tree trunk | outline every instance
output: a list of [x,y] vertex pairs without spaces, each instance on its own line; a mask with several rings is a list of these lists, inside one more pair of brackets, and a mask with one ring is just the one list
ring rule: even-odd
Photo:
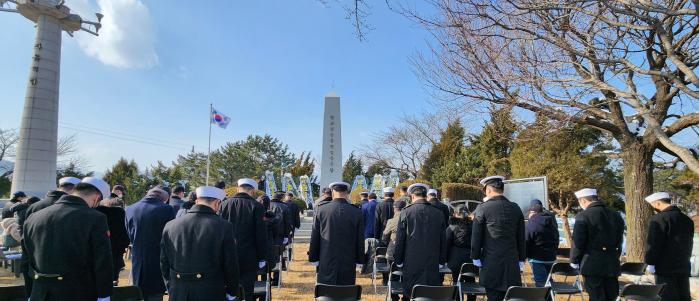
[[627,260],[633,262],[643,262],[645,243],[647,233],[648,221],[652,213],[651,207],[645,202],[644,198],[653,192],[653,163],[652,158],[653,150],[640,143],[635,143],[629,146],[624,147],[621,156],[623,161],[623,165],[626,218],[626,252]]
[[570,226],[568,219],[567,212],[564,212],[566,213],[560,215],[562,220],[562,228],[564,232],[567,243],[567,247],[572,247],[572,234]]

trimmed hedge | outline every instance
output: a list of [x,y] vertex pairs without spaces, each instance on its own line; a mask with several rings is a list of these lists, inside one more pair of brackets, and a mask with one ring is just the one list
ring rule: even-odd
[[442,186],[442,198],[447,198],[451,201],[466,200],[475,200],[480,201],[484,196],[482,190],[475,186],[462,183],[444,183]]

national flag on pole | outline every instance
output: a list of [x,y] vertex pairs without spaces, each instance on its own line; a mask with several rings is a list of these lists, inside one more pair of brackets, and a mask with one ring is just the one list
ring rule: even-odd
[[230,121],[229,117],[223,114],[212,108],[211,117],[211,123],[215,124],[224,129],[226,128]]

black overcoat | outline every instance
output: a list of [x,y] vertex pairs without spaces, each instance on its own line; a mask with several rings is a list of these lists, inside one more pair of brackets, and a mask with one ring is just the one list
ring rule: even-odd
[[106,216],[88,206],[82,198],[65,194],[53,205],[29,216],[25,224],[25,237],[23,241],[32,269],[39,275],[52,275],[45,278],[41,277],[34,281],[30,300],[50,300],[93,301],[97,298],[110,296],[112,291],[112,257]]
[[446,230],[446,222],[441,211],[422,198],[414,202],[401,211],[396,234],[396,245],[394,255],[395,264],[402,265],[403,274],[402,283],[405,292],[411,292],[414,285],[418,284],[435,286],[441,284],[439,265],[447,263]]
[[364,227],[362,211],[349,203],[344,199],[336,199],[327,203],[320,203],[316,206],[316,210],[309,251],[309,262],[319,262],[318,271],[318,283],[334,285],[354,285],[356,276],[355,269],[356,265],[364,263],[364,236],[363,231]]
[[393,218],[394,214],[393,208],[394,200],[391,198],[386,198],[381,202],[377,205],[376,210],[374,230],[374,238],[381,240],[386,224],[389,219]]
[[690,262],[690,258],[692,253],[694,229],[693,221],[683,213],[675,206],[671,206],[654,215],[650,220],[646,246],[645,259],[646,264],[651,265],[655,265],[656,274],[663,276],[671,276],[676,275],[689,276],[691,267]]
[[161,270],[167,284],[170,301],[225,300],[226,293],[234,296],[238,288],[239,278],[238,261],[232,224],[218,216],[214,210],[204,205],[195,205],[182,217],[169,222],[164,229],[161,242],[161,256],[160,260]]
[[520,207],[503,196],[496,196],[481,204],[476,208],[472,231],[471,258],[481,260],[480,283],[486,288],[505,292],[511,286],[521,286],[521,280],[519,262],[525,261],[526,256],[525,251],[526,247],[524,237],[525,231],[524,218]]
[[602,202],[597,201],[592,203],[583,211],[576,216],[573,234],[573,246],[571,249],[571,263],[579,264],[581,274],[585,276],[608,277],[618,277],[620,274],[620,259],[624,228],[624,222],[618,212],[605,206]]

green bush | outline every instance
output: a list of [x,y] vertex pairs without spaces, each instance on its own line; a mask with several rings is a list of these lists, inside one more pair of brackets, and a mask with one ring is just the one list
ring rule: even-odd
[[300,211],[303,211],[307,209],[307,205],[305,201],[301,200],[302,199],[294,198],[296,199],[292,199],[292,202],[297,205]]
[[447,198],[451,201],[464,200],[477,200],[479,201],[485,196],[480,188],[475,186],[462,183],[444,183],[442,186],[442,198]]

